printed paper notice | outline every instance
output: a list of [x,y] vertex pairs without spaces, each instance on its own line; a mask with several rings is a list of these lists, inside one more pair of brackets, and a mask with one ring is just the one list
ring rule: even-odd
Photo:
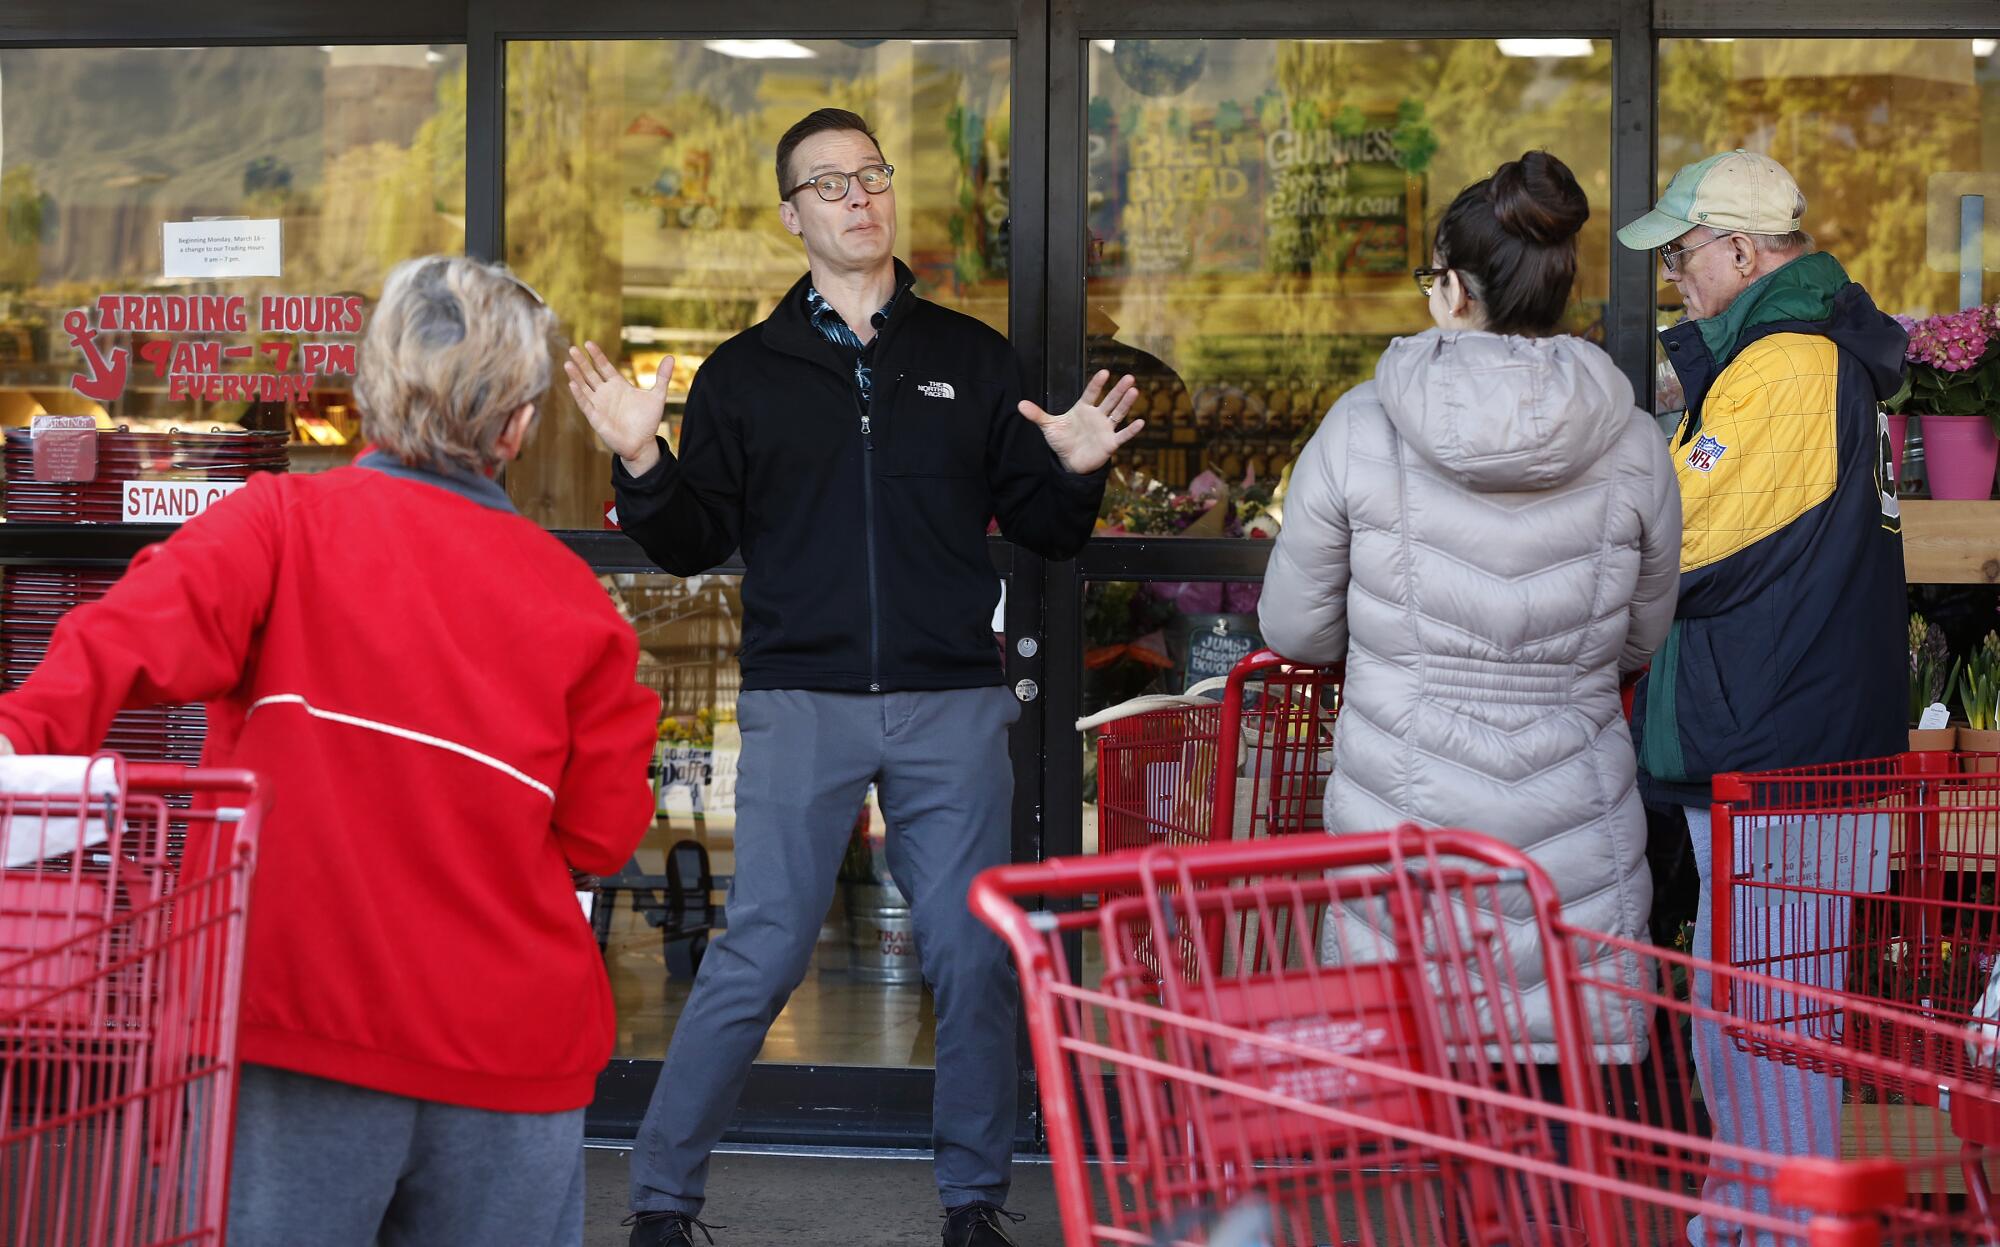
[[240,278],[281,276],[281,221],[276,219],[168,222],[163,225],[164,277],[169,278]]
[[131,523],[182,523],[201,514],[216,503],[244,487],[245,482],[213,481],[209,482],[153,481],[126,480],[123,484],[123,521]]

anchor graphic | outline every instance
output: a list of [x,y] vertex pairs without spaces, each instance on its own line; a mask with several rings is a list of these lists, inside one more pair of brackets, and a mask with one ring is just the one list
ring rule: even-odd
[[129,353],[124,347],[111,350],[108,360],[96,345],[96,332],[90,328],[87,314],[82,310],[75,310],[64,314],[63,329],[69,334],[71,345],[82,352],[91,371],[88,379],[82,374],[72,375],[71,386],[80,395],[107,404],[121,397],[126,387],[129,369]]

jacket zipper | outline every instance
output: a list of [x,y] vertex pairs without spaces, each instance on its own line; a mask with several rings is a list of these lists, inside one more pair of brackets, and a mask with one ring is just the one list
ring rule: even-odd
[[[869,692],[881,693],[880,650],[880,621],[874,490],[872,410],[874,399],[872,395],[868,402],[860,405],[860,430],[863,444],[864,504],[864,529],[868,585],[870,676]],[[898,374],[890,383],[891,392],[902,379],[902,374]]]

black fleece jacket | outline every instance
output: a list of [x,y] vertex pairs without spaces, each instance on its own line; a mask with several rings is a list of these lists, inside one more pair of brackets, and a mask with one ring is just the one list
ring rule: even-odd
[[740,548],[744,560],[743,688],[878,692],[996,686],[1005,676],[989,623],[1001,589],[984,541],[993,517],[1007,538],[1052,561],[1072,558],[1091,534],[1107,475],[1069,473],[1016,406],[1024,391],[1018,361],[1006,339],[981,322],[914,296],[909,270],[897,263],[899,294],[872,350],[873,401],[863,409],[850,367],[810,323],[804,302],[810,276],[802,278],[765,321],[728,340],[703,362],[688,397],[678,459],[661,443],[661,463],[637,479],[613,461],[619,524],[663,570],[680,575],[700,574]]

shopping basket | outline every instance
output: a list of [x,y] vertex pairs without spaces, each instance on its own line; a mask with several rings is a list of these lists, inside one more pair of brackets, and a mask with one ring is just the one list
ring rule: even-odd
[[[1077,730],[1097,729],[1098,844],[1104,852],[1156,843],[1183,844],[1321,830],[1321,800],[1331,768],[1332,727],[1339,703],[1341,668],[1292,664],[1266,649],[1241,659],[1226,678],[1198,683],[1187,694],[1145,696],[1079,720]],[[1236,742],[1233,754],[1217,742]],[[1220,689],[1220,701],[1207,695]]]
[[[1716,777],[1714,787],[1710,936],[1717,960],[1828,993],[1715,999],[1718,1008],[1834,1037],[1844,1044],[1931,1063],[1968,1061],[1977,1053],[1954,1041],[1935,1054],[1918,1053],[1930,1033],[1895,1017],[1854,1016],[1841,998],[1872,1001],[1958,1030],[1975,1025],[2000,1034],[2000,810],[2000,778],[1993,755],[1936,751],[1822,766]],[[2000,1146],[2000,1097],[1978,1088],[1947,1102],[1935,1094],[1918,1096],[1911,1104],[1933,1109],[1930,1130],[1947,1125],[1973,1157]],[[1964,1176],[1974,1198],[1991,1199],[1983,1164],[1968,1164]]]
[[236,1063],[236,1032],[247,897],[263,803],[255,779],[247,772],[133,764],[104,754],[93,759],[0,759],[0,841],[7,864],[0,871],[0,1243],[10,1247],[175,1247],[223,1242]]
[[[1956,1089],[1958,1075],[1696,1006],[1678,986],[1700,971],[1764,990],[1769,980],[1563,923],[1552,883],[1520,852],[1469,832],[1398,832],[1147,849],[991,869],[973,885],[974,910],[1008,941],[1019,964],[1066,1245],[1213,1243],[1216,1223],[1254,1210],[1262,1219],[1252,1241],[1277,1247],[1348,1243],[1377,1245],[1684,1244],[1697,1216],[1724,1239],[1824,1247],[1990,1241],[1997,1226],[1987,1214],[1937,1193],[1958,1156],[1936,1149],[1842,1161],[1835,1139],[1809,1138],[1800,1157],[1710,1139],[1682,1036],[1697,1022],[1725,1026],[1769,1067],[1837,1073],[1876,1098],[1851,1113],[1877,1113],[1918,1085]],[[1132,948],[1180,943],[1165,976],[1134,970]],[[1519,967],[1542,965],[1550,988],[1536,1018]],[[1219,949],[1193,934],[1216,914],[1228,936]],[[1965,1034],[1918,1018],[1938,1049]],[[1104,969],[1095,982],[1077,975],[1095,943]],[[1073,904],[1106,893],[1118,897],[1088,909]]]

